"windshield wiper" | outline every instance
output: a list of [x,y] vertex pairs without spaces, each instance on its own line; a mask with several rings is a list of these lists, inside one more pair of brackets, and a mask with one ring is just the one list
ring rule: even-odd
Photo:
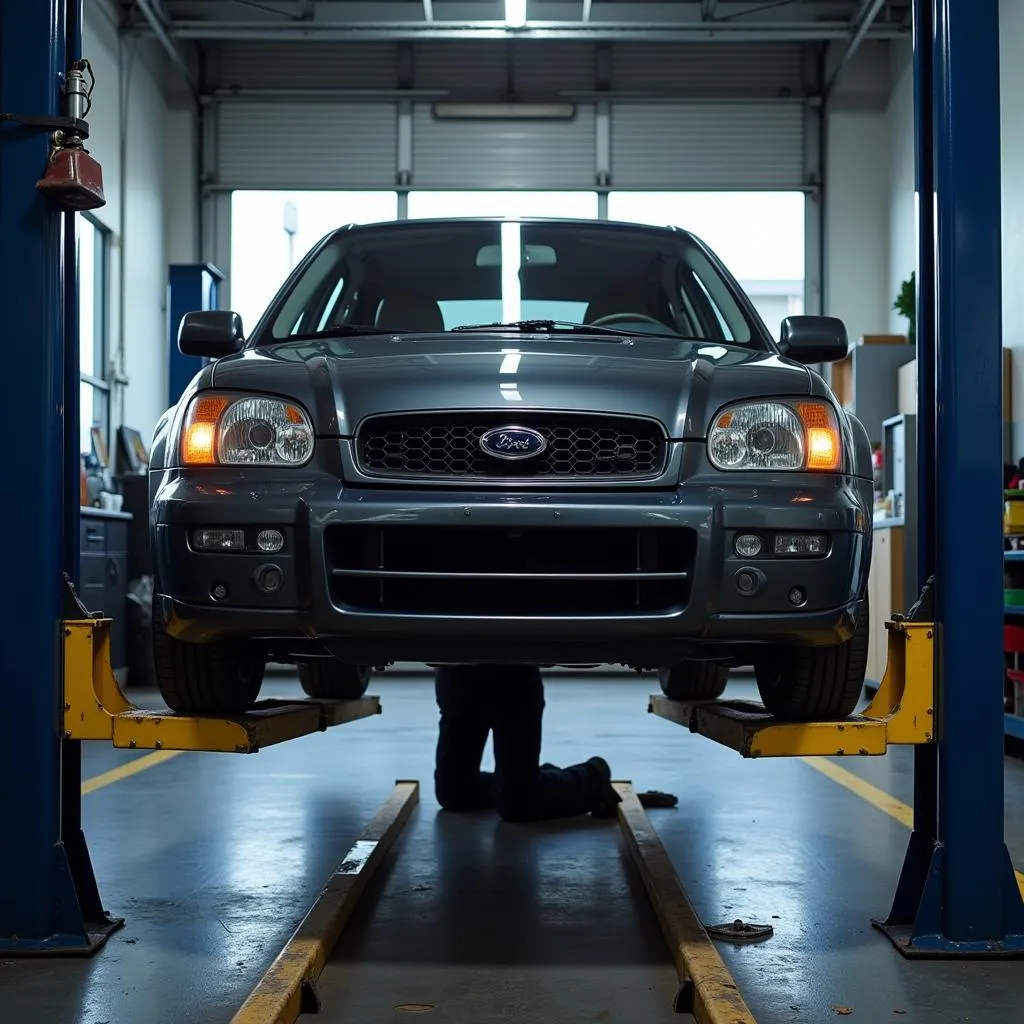
[[456,326],[450,329],[454,332],[487,331],[501,330],[516,331],[524,333],[562,331],[574,333],[603,334],[622,336],[629,336],[644,332],[629,331],[610,327],[551,320],[524,320],[512,322]]
[[319,331],[293,334],[286,338],[276,339],[280,341],[302,341],[367,334],[382,335],[392,335],[406,333],[416,333],[399,330],[381,328],[373,325],[347,324],[340,324]]

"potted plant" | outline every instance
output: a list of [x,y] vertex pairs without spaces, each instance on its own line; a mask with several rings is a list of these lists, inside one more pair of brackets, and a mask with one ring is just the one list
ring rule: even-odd
[[916,310],[916,272],[912,272],[909,278],[902,283],[893,306],[897,312],[908,320],[908,340],[911,345],[915,344]]

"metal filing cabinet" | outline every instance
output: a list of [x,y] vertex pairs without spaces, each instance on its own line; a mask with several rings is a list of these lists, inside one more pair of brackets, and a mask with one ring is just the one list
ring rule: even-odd
[[82,602],[90,613],[99,613],[112,620],[111,633],[111,663],[119,676],[125,672],[127,665],[125,632],[126,600],[128,581],[128,531],[132,517],[128,514],[83,507],[80,511],[80,560],[79,591]]

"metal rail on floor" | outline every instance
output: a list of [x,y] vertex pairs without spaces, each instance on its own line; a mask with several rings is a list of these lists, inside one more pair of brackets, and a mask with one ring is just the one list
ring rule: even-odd
[[319,1013],[321,1004],[316,984],[360,897],[372,876],[393,846],[419,799],[419,783],[414,781],[397,781],[393,792],[361,835],[327,883],[301,923],[262,979],[232,1019],[232,1024],[293,1024],[301,1015]]
[[801,756],[884,755],[889,745],[917,745],[935,743],[934,712],[934,624],[897,618],[885,624],[888,631],[888,658],[885,676],[870,704],[862,713],[837,722],[788,722],[772,717],[759,702],[745,701],[680,702],[658,695],[651,695],[648,711],[732,749],[747,758]]
[[[319,1014],[323,1008],[317,984],[367,884],[396,841],[419,799],[419,783],[401,780],[323,888],[297,929],[235,1015],[230,1024],[294,1024],[305,1014]],[[619,824],[674,961],[680,982],[673,1009],[678,1013],[691,1014],[698,1024],[756,1024],[755,1019],[688,897],[631,783],[615,782],[615,787],[621,797],[618,815]]]
[[699,1024],[755,1024],[755,1020],[687,895],[659,838],[631,785],[620,781],[614,785],[622,798],[619,808],[619,822],[673,958],[680,982],[675,1008],[676,1012],[692,1014]]
[[379,697],[369,696],[353,700],[260,700],[248,714],[231,718],[189,715],[145,710],[134,706],[125,696],[113,671],[110,658],[110,619],[82,619],[63,622],[63,727],[65,740],[109,740],[115,748],[138,749],[255,753],[262,748],[381,713]]

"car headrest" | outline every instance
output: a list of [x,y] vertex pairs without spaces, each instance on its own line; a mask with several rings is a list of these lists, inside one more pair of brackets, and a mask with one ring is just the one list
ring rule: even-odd
[[434,332],[444,330],[444,321],[437,302],[424,296],[413,295],[385,297],[378,313],[376,326],[389,330]]

